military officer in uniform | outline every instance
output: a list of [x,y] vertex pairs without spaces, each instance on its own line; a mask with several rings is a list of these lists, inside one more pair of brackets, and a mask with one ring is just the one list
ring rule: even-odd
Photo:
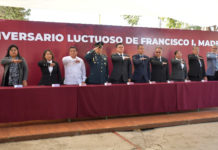
[[87,84],[103,84],[108,81],[108,63],[107,56],[103,54],[102,55],[103,47],[104,42],[99,42],[95,44],[95,48],[89,51],[85,56],[86,61],[89,63],[90,69],[90,74],[86,81]]

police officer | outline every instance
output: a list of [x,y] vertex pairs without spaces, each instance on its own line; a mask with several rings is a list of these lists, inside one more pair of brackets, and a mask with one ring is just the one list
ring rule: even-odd
[[89,63],[90,67],[90,74],[86,81],[87,84],[103,84],[108,81],[108,65],[107,56],[103,54],[102,55],[103,47],[104,42],[98,42],[97,44],[96,42],[94,49],[90,50],[85,56],[86,61]]

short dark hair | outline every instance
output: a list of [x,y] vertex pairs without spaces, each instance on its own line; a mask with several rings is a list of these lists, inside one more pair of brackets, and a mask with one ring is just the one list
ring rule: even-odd
[[71,48],[76,49],[77,52],[78,50],[76,46],[72,46],[68,49],[70,50]]
[[43,53],[42,59],[46,61],[46,60],[45,56],[47,52],[51,52],[50,53],[52,56],[52,61],[54,59],[54,55],[52,51],[50,49],[46,49]]
[[98,42],[96,43],[95,43],[94,47],[103,48],[101,47],[105,44],[102,42]]
[[5,57],[9,57],[11,55],[9,53],[12,48],[16,48],[18,52],[18,55],[16,55],[20,58],[22,57],[20,56],[18,46],[14,44],[13,44],[9,46]]
[[155,48],[155,50],[160,49],[162,50],[162,47],[159,46]]
[[176,50],[174,53],[175,56],[179,51],[180,50]]
[[140,46],[143,46],[143,44],[138,44],[137,47],[138,50]]
[[123,43],[117,43],[116,45],[116,49],[119,45],[123,45]]

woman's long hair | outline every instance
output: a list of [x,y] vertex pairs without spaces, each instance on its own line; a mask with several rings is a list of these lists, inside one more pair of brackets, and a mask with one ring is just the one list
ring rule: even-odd
[[18,47],[15,45],[13,44],[9,46],[5,57],[9,57],[10,55],[10,51],[12,48],[16,48],[18,52],[17,56],[20,60],[22,57],[20,55]]
[[50,52],[50,53],[52,56],[52,60],[54,60],[54,55],[52,51],[48,49],[43,52],[42,60],[47,61],[45,57],[46,53],[49,52]]

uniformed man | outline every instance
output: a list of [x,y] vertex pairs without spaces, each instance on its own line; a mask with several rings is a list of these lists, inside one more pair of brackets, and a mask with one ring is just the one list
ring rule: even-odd
[[89,63],[90,67],[90,74],[86,81],[87,84],[103,84],[108,81],[108,64],[107,55],[106,57],[103,53],[102,55],[103,47],[104,42],[99,42],[95,44],[95,48],[94,49],[89,51],[85,56],[86,61]]

